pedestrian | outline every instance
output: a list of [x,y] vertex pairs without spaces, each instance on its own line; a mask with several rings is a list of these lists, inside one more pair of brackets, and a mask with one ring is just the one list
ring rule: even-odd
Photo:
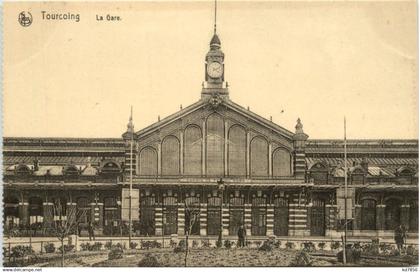
[[399,224],[395,230],[394,235],[394,239],[397,245],[398,250],[401,255],[401,253],[405,242],[406,236],[406,232],[404,227],[400,224]]
[[89,221],[88,231],[89,235],[89,240],[91,241],[93,237],[93,240],[95,240],[94,229],[94,227],[92,221]]
[[238,245],[239,243],[238,247],[244,247],[245,245],[246,230],[243,224],[239,227],[238,232]]

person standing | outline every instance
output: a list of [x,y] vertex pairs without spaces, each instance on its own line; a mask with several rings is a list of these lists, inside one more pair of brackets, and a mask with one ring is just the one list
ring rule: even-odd
[[244,225],[243,224],[239,227],[238,232],[238,240],[239,244],[238,247],[243,247],[245,246],[245,242],[246,232]]
[[401,255],[401,253],[405,242],[406,236],[406,232],[404,227],[400,224],[399,224],[395,230],[394,235],[394,239],[397,245],[398,250]]
[[94,227],[92,221],[89,221],[88,229],[89,237],[90,242],[91,241],[93,237],[93,240],[95,240],[94,229]]

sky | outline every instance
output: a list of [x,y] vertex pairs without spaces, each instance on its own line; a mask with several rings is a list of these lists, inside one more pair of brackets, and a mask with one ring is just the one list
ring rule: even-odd
[[[3,135],[17,137],[120,137],[125,132],[132,104],[135,129],[139,130],[179,110],[181,104],[185,107],[199,100],[204,76],[204,61],[213,32],[213,1],[188,2],[66,3],[4,3]],[[302,120],[304,131],[313,139],[338,139],[343,137],[343,118],[347,118],[347,137],[363,139],[418,139],[418,65],[417,42],[417,6],[415,1],[371,2],[367,1],[347,2],[340,1],[310,2],[292,2],[218,1],[218,34],[225,54],[225,80],[229,82],[231,100],[268,119],[272,116],[274,122],[293,132],[298,117]],[[43,20],[41,11],[48,13],[69,13],[80,14],[80,22]],[[29,11],[34,18],[30,27],[22,27],[17,20],[20,11]],[[120,21],[98,21],[95,17],[108,14],[121,17]]]

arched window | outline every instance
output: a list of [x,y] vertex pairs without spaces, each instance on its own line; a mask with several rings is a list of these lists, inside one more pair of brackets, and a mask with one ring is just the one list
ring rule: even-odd
[[273,153],[272,164],[273,176],[290,176],[291,174],[291,156],[289,151],[283,148],[277,148]]
[[372,199],[364,199],[361,203],[361,229],[364,230],[375,230],[376,228],[376,201]]
[[244,196],[236,193],[234,197],[232,194],[229,200],[229,210],[230,214],[229,223],[229,235],[237,235],[238,230],[241,225],[245,223],[244,220]]
[[27,165],[21,164],[19,164],[15,169],[15,173],[18,175],[29,175],[31,174],[31,170],[30,169]]
[[163,199],[163,219],[164,235],[168,235],[175,234],[177,233],[177,231],[178,213],[177,198],[173,196],[164,196]]
[[385,202],[385,229],[388,230],[395,230],[396,228],[400,223],[400,211],[401,201],[397,199],[390,199]]
[[265,236],[266,234],[266,213],[267,215],[266,206],[266,198],[264,197],[255,197],[252,199],[251,216],[251,235],[256,236]]
[[79,175],[79,169],[74,165],[68,165],[63,168],[63,174],[67,176],[75,176]]
[[250,152],[251,152],[250,158],[251,176],[257,177],[261,176],[268,176],[268,143],[263,137],[257,136],[252,139],[251,144]]
[[212,196],[208,198],[207,211],[207,235],[217,235],[220,233],[221,215],[221,198],[217,196]]
[[238,125],[233,125],[229,130],[228,139],[229,137],[228,146],[228,168],[230,176],[246,176],[246,132],[244,128]]
[[325,184],[325,183],[328,179],[328,171],[327,167],[323,164],[318,162],[319,163],[315,163],[310,169],[310,178],[314,183],[315,184]]
[[106,197],[103,199],[104,207],[103,214],[103,218],[104,234],[106,235],[110,235],[112,236],[118,234],[119,218],[120,220],[119,216],[117,202],[115,197]]
[[217,114],[213,114],[208,117],[207,122],[206,150],[206,163],[207,175],[214,176],[219,176],[224,174],[224,124],[223,120],[221,116]]
[[156,195],[153,194],[144,196],[141,197],[140,208],[140,233],[141,235],[150,236],[155,235],[155,207],[156,201],[155,196]]
[[162,143],[162,175],[179,175],[180,173],[180,144],[178,139],[174,136],[168,136],[166,137],[165,137]]
[[412,200],[410,204],[410,212],[409,229],[411,231],[418,231],[418,200]]
[[202,133],[200,128],[196,126],[189,126],[185,129],[184,142],[184,175],[201,175],[202,171]]
[[157,165],[157,154],[155,149],[151,147],[145,147],[140,151],[139,158],[139,175],[142,176],[156,176],[158,171],[157,170],[158,166]]

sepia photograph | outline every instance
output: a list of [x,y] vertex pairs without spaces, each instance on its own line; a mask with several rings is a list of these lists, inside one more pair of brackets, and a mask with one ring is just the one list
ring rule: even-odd
[[2,3],[2,197],[2,267],[60,268],[65,267],[302,267],[393,267],[403,271],[417,271],[419,263],[418,211],[419,183],[418,106],[418,2],[413,0],[401,1],[258,1],[199,0],[195,1],[7,2]]

